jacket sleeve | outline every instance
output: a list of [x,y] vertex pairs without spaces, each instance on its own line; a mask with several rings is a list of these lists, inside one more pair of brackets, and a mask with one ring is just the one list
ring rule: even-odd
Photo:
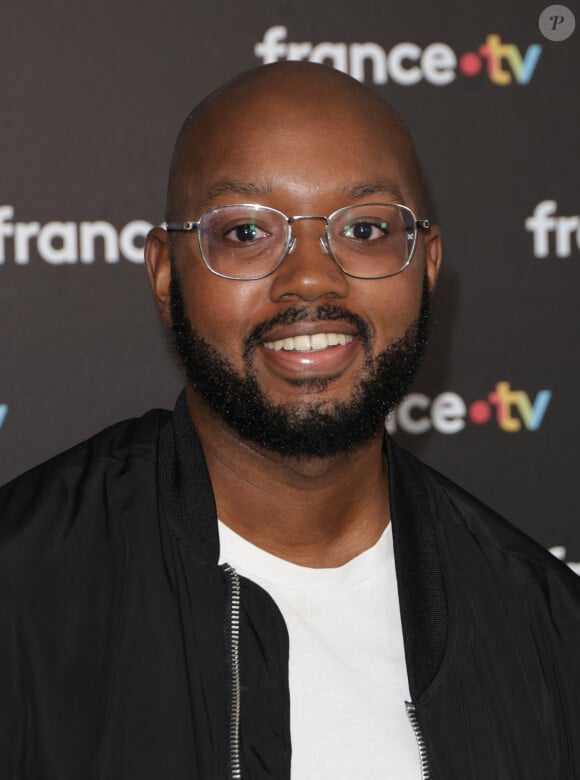
[[114,644],[110,637],[118,623],[120,582],[126,554],[122,523],[113,523],[111,504],[119,504],[109,483],[109,474],[100,457],[89,457],[84,449],[39,467],[0,489],[0,780],[47,780],[89,777],[88,756],[95,753],[106,716],[108,688]]
[[547,573],[545,596],[546,609],[542,616],[535,605],[529,605],[531,631],[546,689],[552,692],[554,710],[561,716],[555,720],[559,734],[553,736],[561,741],[562,777],[580,777],[580,579],[563,565]]
[[6,780],[19,780],[30,775],[28,768],[30,764],[30,757],[27,752],[27,747],[33,740],[31,732],[30,711],[30,702],[27,695],[26,669],[28,664],[22,641],[22,632],[19,627],[19,620],[13,604],[9,603],[7,588],[0,582],[0,777]]

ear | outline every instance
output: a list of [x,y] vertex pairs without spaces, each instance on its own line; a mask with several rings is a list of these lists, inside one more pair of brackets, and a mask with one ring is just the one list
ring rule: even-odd
[[148,234],[145,247],[145,261],[149,279],[156,305],[165,323],[171,325],[170,300],[171,260],[170,255],[170,237],[166,230],[156,226]]
[[425,256],[426,272],[430,291],[433,292],[435,288],[442,261],[442,251],[441,232],[438,225],[432,223],[425,235]]

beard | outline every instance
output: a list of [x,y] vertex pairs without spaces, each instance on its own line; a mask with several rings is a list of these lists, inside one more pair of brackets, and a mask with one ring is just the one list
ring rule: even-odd
[[[241,373],[213,346],[194,330],[186,314],[180,283],[173,264],[170,289],[173,343],[191,385],[217,415],[243,439],[286,456],[327,457],[351,451],[379,435],[384,429],[385,418],[406,393],[418,370],[430,330],[431,296],[425,275],[419,315],[403,336],[373,358],[370,328],[362,318],[337,305],[325,304],[314,309],[304,306],[291,307],[253,329],[245,341],[243,356],[245,371]],[[365,355],[360,379],[354,384],[350,399],[343,401],[294,401],[278,404],[271,402],[260,388],[252,364],[252,352],[262,344],[262,336],[274,327],[305,321],[332,320],[348,322],[356,327]],[[294,383],[319,392],[329,385],[331,379],[297,379]]]

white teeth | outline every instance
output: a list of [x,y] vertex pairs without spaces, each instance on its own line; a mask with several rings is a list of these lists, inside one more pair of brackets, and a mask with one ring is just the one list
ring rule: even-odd
[[323,350],[329,347],[340,345],[345,345],[353,341],[354,336],[341,333],[318,333],[310,335],[300,335],[293,337],[289,337],[271,342],[264,343],[264,347],[277,351],[281,350],[303,352],[314,352]]
[[311,347],[313,349],[325,349],[328,345],[328,339],[325,333],[319,333],[318,334],[314,334],[310,337]]
[[304,352],[310,351],[311,347],[311,341],[310,336],[306,335],[301,335],[293,338],[294,345],[293,349],[297,351]]

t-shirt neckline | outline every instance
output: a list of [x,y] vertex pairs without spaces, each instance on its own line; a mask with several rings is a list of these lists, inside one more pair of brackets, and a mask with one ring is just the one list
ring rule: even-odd
[[346,589],[370,578],[389,563],[394,557],[391,523],[389,523],[379,538],[372,546],[341,566],[329,568],[316,568],[299,565],[276,556],[258,547],[238,534],[218,519],[218,526],[220,541],[220,563],[229,563],[243,576],[254,577],[259,574],[260,579],[275,583],[282,587],[297,590],[321,591]]

